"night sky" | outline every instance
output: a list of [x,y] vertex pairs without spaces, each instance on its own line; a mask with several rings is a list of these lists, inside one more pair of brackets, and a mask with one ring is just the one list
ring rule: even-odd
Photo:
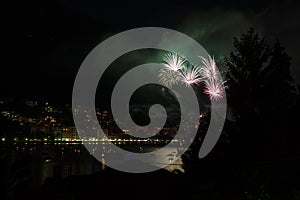
[[196,39],[207,51],[218,59],[222,56],[227,56],[232,49],[233,38],[253,27],[258,32],[264,35],[271,43],[277,39],[285,46],[287,52],[292,58],[291,71],[296,83],[300,85],[300,59],[299,55],[300,33],[300,4],[295,1],[232,1],[199,1],[195,2],[189,1],[172,1],[168,2],[152,1],[133,1],[129,3],[113,1],[79,0],[44,0],[42,1],[24,1],[13,6],[6,12],[4,18],[8,23],[7,31],[9,36],[6,42],[8,55],[3,59],[8,61],[2,63],[0,84],[1,96],[24,97],[36,97],[40,96],[70,102],[73,84],[77,71],[85,57],[98,43],[115,34],[128,29],[146,26],[156,26],[174,29],[184,33]]

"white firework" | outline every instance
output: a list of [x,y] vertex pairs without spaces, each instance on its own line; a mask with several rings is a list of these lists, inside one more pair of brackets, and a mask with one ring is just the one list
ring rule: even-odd
[[203,65],[201,68],[201,74],[204,80],[205,79],[218,79],[219,74],[216,69],[216,64],[214,60],[215,59],[211,57],[210,55],[208,59],[207,59],[203,57],[200,57],[202,61]]
[[163,59],[164,63],[163,64],[165,67],[171,69],[169,70],[177,71],[182,69],[186,60],[176,53],[167,53]]
[[202,79],[201,76],[201,72],[200,68],[196,67],[192,67],[188,69],[187,69],[183,71],[182,70],[181,77],[181,81],[187,85],[185,86],[190,86],[194,84],[198,84],[197,85],[201,82]]
[[160,68],[159,74],[160,82],[167,87],[168,87],[172,88],[171,87],[178,84],[181,79],[180,73],[177,71],[170,70],[169,68],[162,68],[161,70]]
[[224,81],[222,82],[215,79],[211,79],[204,81],[205,84],[204,89],[204,93],[208,95],[210,100],[218,101],[223,98],[224,94],[225,87],[224,86]]
[[218,101],[224,97],[225,91],[224,81],[222,81],[221,76],[217,68],[215,60],[210,55],[208,58],[200,57],[203,65],[201,67],[190,64],[188,67],[187,61],[176,53],[169,53],[163,59],[164,63],[163,64],[165,68],[161,69],[159,75],[160,80],[162,84],[168,87],[172,87],[180,82],[184,84],[189,87],[195,84],[197,85],[203,82],[204,84],[204,93],[207,94],[210,100]]
[[215,59],[210,56],[209,55],[208,59],[204,58],[205,57],[200,57],[202,61],[203,65],[201,68],[201,75],[203,78],[205,86],[204,87],[204,93],[208,95],[210,100],[213,100],[218,101],[223,98],[224,94],[225,87],[224,86],[225,82],[223,81],[221,81],[221,76],[219,72],[217,70],[216,64],[214,60]]

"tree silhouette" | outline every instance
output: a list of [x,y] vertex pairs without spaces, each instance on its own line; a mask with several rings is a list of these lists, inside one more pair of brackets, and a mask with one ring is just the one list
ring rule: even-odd
[[285,51],[284,47],[277,40],[271,47],[268,43],[265,38],[254,32],[252,28],[238,38],[234,38],[234,49],[230,54],[229,58],[224,59],[227,67],[227,87],[228,103],[234,117],[234,127],[227,131],[232,132],[232,139],[235,144],[239,146],[240,153],[257,158],[264,155],[269,157],[271,153],[277,153],[278,147],[282,147],[282,137],[285,137],[284,129],[288,124],[287,120],[284,119],[288,114],[291,108],[295,105],[297,94],[290,71],[290,58]]

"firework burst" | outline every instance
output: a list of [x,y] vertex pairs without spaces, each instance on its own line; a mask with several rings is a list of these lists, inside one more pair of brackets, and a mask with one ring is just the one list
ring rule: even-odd
[[163,64],[165,67],[171,69],[169,70],[177,71],[182,69],[186,60],[176,53],[170,53],[166,54],[166,55],[163,60],[165,63]]
[[200,68],[196,67],[192,67],[192,68],[184,70],[183,72],[182,70],[181,77],[182,77],[181,81],[187,85],[185,86],[190,86],[194,84],[198,84],[197,85],[201,82],[202,78],[201,80],[201,72]]
[[205,81],[204,93],[208,95],[210,100],[213,100],[218,101],[223,98],[224,94],[224,83],[226,82],[220,82],[216,80],[212,79],[213,80]]
[[208,59],[207,59],[203,57],[200,57],[203,64],[202,68],[201,69],[201,74],[204,80],[205,79],[218,79],[219,74],[218,73],[216,69],[216,64],[214,60],[215,59],[211,57],[210,55]]
[[171,86],[176,85],[180,82],[184,84],[189,87],[195,84],[197,85],[203,82],[204,84],[204,93],[207,94],[210,100],[218,101],[224,97],[225,90],[224,83],[225,83],[222,79],[220,74],[217,69],[217,67],[214,59],[210,55],[208,58],[200,57],[203,65],[198,66],[191,64],[186,63],[187,61],[176,53],[167,53],[163,60],[164,61],[163,65],[164,67],[159,72],[159,77],[162,84],[168,87],[173,87]]
[[177,85],[181,79],[180,73],[178,71],[174,71],[168,68],[162,68],[161,70],[160,68],[159,74],[160,82],[167,87],[172,87],[173,85]]
[[204,89],[204,93],[208,95],[210,100],[213,100],[218,101],[223,98],[224,94],[224,84],[225,82],[221,80],[221,76],[219,72],[217,70],[216,64],[214,60],[215,59],[210,56],[209,55],[208,59],[204,58],[205,57],[200,57],[202,61],[203,65],[201,68],[201,75],[204,81],[205,86]]

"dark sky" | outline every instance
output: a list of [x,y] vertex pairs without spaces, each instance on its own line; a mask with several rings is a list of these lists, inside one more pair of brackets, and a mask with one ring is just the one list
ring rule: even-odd
[[74,79],[82,61],[92,48],[108,37],[127,29],[146,26],[159,26],[178,30],[194,38],[217,58],[228,55],[232,48],[233,37],[246,31],[251,27],[266,36],[271,42],[278,38],[282,43],[292,58],[292,74],[298,84],[300,83],[300,57],[298,56],[300,40],[300,4],[295,1],[232,1],[182,1],[130,1],[130,3],[111,1],[83,0],[45,0],[16,3],[5,13],[5,19],[8,23],[8,33],[7,46],[8,56],[3,59],[8,61],[1,67],[1,82],[0,87],[2,96],[48,96],[55,99],[63,99],[70,101]]

